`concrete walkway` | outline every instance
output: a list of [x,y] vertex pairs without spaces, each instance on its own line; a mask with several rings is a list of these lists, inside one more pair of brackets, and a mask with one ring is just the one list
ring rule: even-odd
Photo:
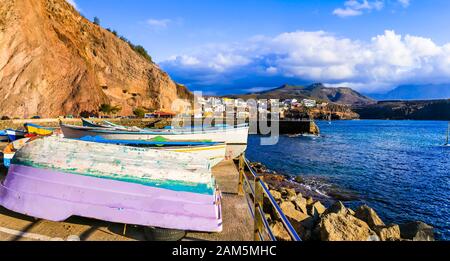
[[[76,240],[99,241],[120,241],[145,240],[143,228],[138,226],[127,226],[125,235],[123,234],[125,225],[78,217],[73,217],[63,222],[54,222],[36,219],[12,212],[0,206],[0,241],[20,241],[41,240],[45,241],[52,240]],[[212,240],[217,241],[251,240],[253,227],[251,217],[244,198],[240,196],[236,195],[238,180],[238,172],[236,167],[232,161],[226,161],[214,168],[213,172],[217,180],[219,186],[223,193],[222,210],[223,214],[224,230],[222,233],[189,233],[184,240]],[[0,173],[0,180],[3,179],[2,173]]]

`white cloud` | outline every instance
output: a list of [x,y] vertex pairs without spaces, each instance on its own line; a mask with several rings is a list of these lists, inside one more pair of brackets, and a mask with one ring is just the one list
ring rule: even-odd
[[152,28],[157,30],[166,29],[172,21],[171,19],[148,19],[147,22],[148,25]]
[[[333,14],[340,17],[345,17],[358,16],[362,15],[367,12],[373,11],[379,11],[384,8],[386,4],[392,4],[392,1],[380,0],[348,0],[344,2],[344,7],[341,7],[334,9]],[[402,7],[407,8],[410,4],[411,0],[396,0]]]
[[364,12],[372,10],[379,10],[383,9],[385,3],[381,0],[370,1],[368,0],[347,0],[344,4],[345,8],[338,8],[333,11],[333,14],[339,16],[339,17],[358,16],[363,14]]
[[348,86],[365,92],[389,90],[401,84],[424,83],[450,83],[450,43],[443,45],[438,45],[430,39],[418,36],[407,35],[403,36],[388,30],[383,34],[375,36],[369,41],[365,42],[339,37],[323,31],[309,32],[301,31],[285,33],[272,37],[259,36],[239,43],[210,45],[202,46],[188,54],[176,56],[160,64],[176,78],[180,77],[188,84],[194,85],[235,84],[242,84],[242,79],[277,79],[279,84],[295,81],[322,82],[338,85]]
[[70,4],[76,9],[78,9],[78,7],[75,1],[76,0],[65,0]]
[[407,7],[410,5],[410,0],[398,0],[398,1],[402,6],[406,8]]

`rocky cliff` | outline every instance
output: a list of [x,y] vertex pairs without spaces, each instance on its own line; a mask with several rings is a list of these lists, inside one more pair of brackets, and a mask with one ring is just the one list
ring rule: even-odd
[[121,106],[122,110],[119,114],[130,115],[134,107],[171,110],[173,101],[179,98],[191,98],[190,92],[182,86],[173,82],[170,77],[157,66],[137,53],[126,43],[113,34],[84,18],[69,4],[64,0],[0,0],[0,94],[0,115],[12,117],[28,117],[36,115],[51,117],[70,114],[77,115],[84,111],[97,111],[100,105],[104,103]]
[[403,120],[441,120],[450,121],[450,99],[446,100],[436,100],[414,101],[382,101],[375,104],[364,106],[356,106],[352,109],[357,112],[361,117],[361,119],[380,119]]

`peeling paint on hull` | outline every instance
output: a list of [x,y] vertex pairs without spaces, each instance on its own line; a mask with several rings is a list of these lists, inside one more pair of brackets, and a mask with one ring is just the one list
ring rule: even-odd
[[210,232],[220,232],[222,228],[222,219],[220,201],[220,193],[215,190],[213,194],[208,195],[188,192],[181,192],[113,180],[77,175],[73,175],[57,171],[12,164],[6,180],[0,186],[0,204],[7,209],[30,216],[55,221],[62,221],[74,215],[120,223],[176,229]]

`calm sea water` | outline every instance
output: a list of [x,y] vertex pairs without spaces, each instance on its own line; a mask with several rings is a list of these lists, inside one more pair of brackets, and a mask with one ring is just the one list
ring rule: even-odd
[[437,238],[443,240],[450,240],[450,147],[442,147],[446,136],[447,122],[415,121],[337,121],[330,125],[326,122],[318,122],[323,136],[317,139],[282,136],[276,146],[260,146],[260,136],[251,136],[247,156],[250,160],[262,162],[271,169],[284,174],[299,175],[320,181],[325,184],[337,186],[356,195],[358,199],[345,204],[352,207],[366,203],[375,209],[386,223],[400,223],[418,220],[431,224],[436,228]]

